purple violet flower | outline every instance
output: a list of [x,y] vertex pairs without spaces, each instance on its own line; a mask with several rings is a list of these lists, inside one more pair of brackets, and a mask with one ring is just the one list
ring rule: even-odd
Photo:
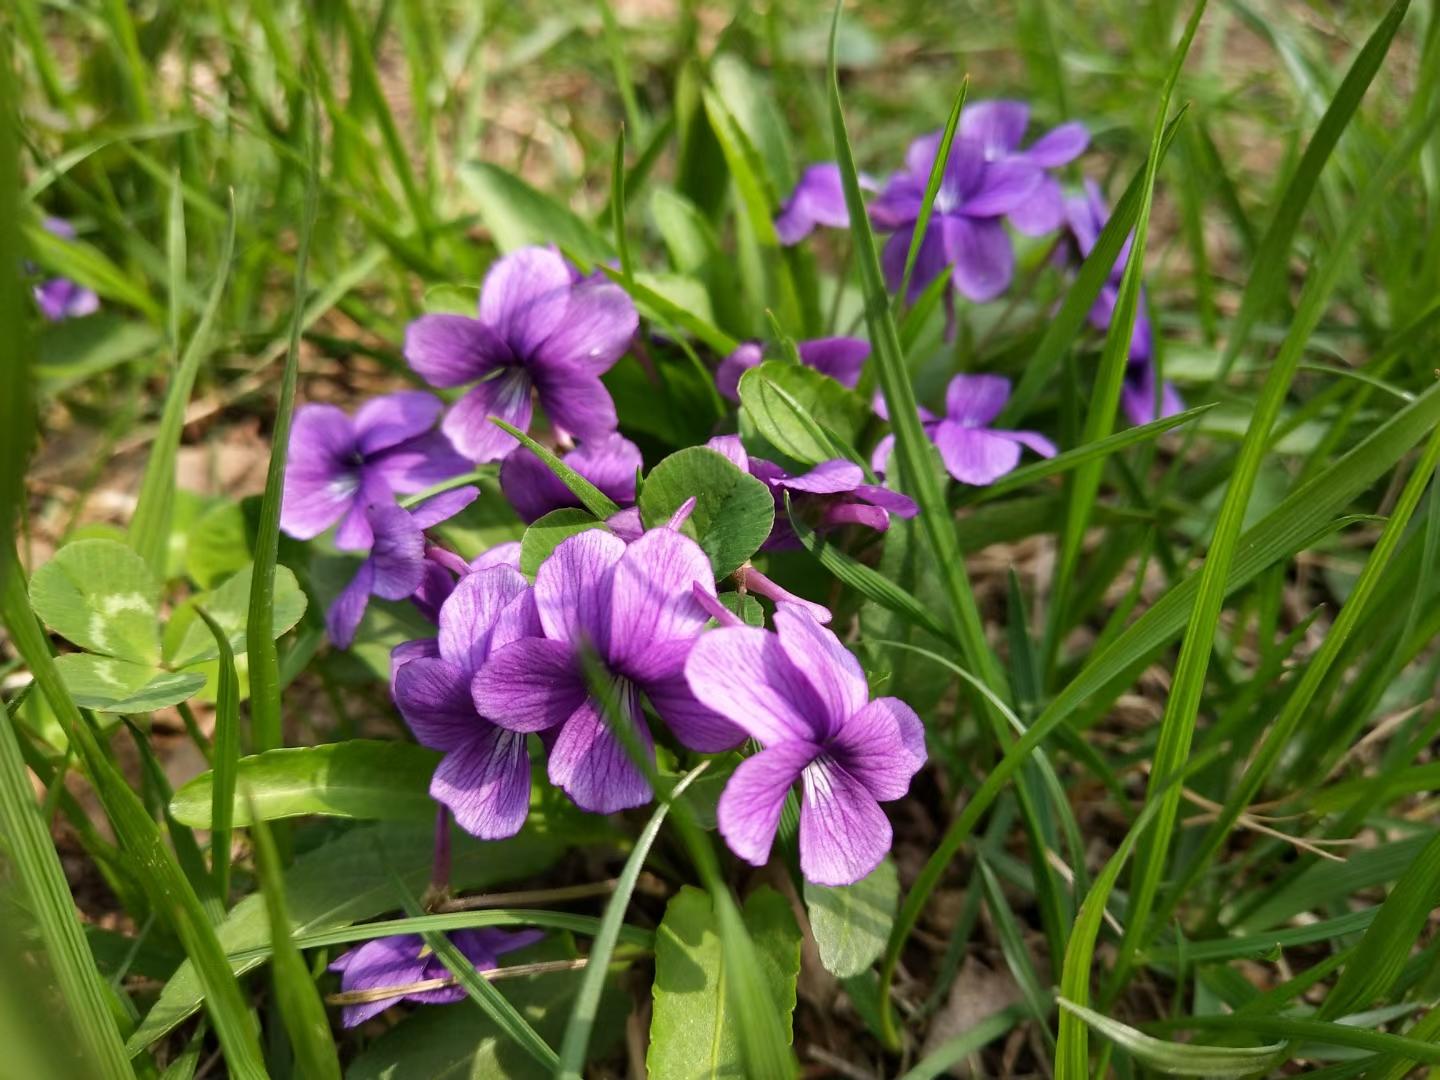
[[370,553],[361,564],[354,577],[334,600],[326,614],[328,639],[338,648],[349,648],[372,595],[389,600],[403,600],[419,592],[426,581],[427,549],[424,531],[458,514],[478,496],[478,488],[467,486],[439,494],[407,510],[392,503],[372,504],[364,510],[368,530],[373,537]]
[[[801,362],[851,389],[857,385],[863,367],[870,354],[869,341],[841,336],[800,341],[795,346]],[[759,365],[764,359],[762,347],[758,342],[743,342],[726,357],[716,370],[715,381],[720,393],[732,402],[739,402],[739,382],[745,372]]]
[[[1028,161],[1008,159],[988,161],[982,141],[958,136],[953,140],[928,227],[919,249],[907,299],[913,299],[947,267],[959,292],[973,302],[984,303],[1002,294],[1013,278],[1014,254],[1001,218],[1024,209],[1039,187],[1044,173]],[[871,216],[880,228],[894,231],[881,254],[889,288],[899,289],[909,248],[941,137],[938,131],[913,141],[907,152],[905,169],[891,177],[871,207]]]
[[1021,100],[989,100],[967,105],[961,115],[958,135],[980,142],[987,162],[1007,161],[1028,164],[1039,174],[1040,179],[1031,197],[1006,216],[1019,232],[1029,236],[1040,236],[1058,229],[1065,220],[1065,208],[1059,182],[1046,171],[1066,165],[1082,154],[1089,145],[1089,135],[1084,125],[1071,121],[1050,130],[1024,150],[1019,149],[1029,122],[1029,105]]
[[800,476],[791,476],[775,463],[748,455],[737,435],[713,437],[706,445],[725,456],[737,466],[764,482],[770,489],[776,505],[775,525],[762,550],[792,549],[800,545],[786,514],[785,499],[787,492],[798,511],[819,517],[816,526],[821,532],[851,524],[861,525],[882,533],[888,529],[891,514],[904,518],[915,517],[919,508],[909,497],[878,484],[866,483],[862,469],[854,463],[843,459],[826,460]]
[[[957,481],[976,486],[987,485],[1017,468],[1022,445],[1045,457],[1053,457],[1058,451],[1050,440],[1036,432],[1001,430],[988,426],[1001,412],[1011,393],[1010,380],[1002,376],[961,374],[954,377],[947,388],[945,417],[938,417],[922,408],[919,413],[926,433],[937,448],[947,470]],[[894,434],[883,436],[872,454],[872,468],[878,473],[885,473],[894,443]],[[878,394],[874,405],[882,418],[889,419],[883,400]]]
[[[846,229],[850,223],[839,165],[833,162],[824,162],[809,166],[802,173],[793,192],[782,206],[774,221],[777,235],[782,245],[792,246],[804,239],[818,226]],[[858,178],[862,190],[875,191],[878,186],[872,178],[862,174]]]
[[352,419],[336,406],[321,404],[303,405],[295,414],[285,478],[280,525],[289,535],[302,540],[313,538],[340,521],[334,543],[343,550],[369,549],[372,538],[365,511],[372,505],[392,503],[396,494],[413,494],[471,470],[471,464],[457,453],[445,435],[433,429],[443,407],[437,397],[422,391],[406,391],[374,398],[362,405]]
[[[500,483],[503,492],[522,520],[529,524],[553,510],[581,506],[580,502],[565,484],[528,448],[520,445],[504,459],[500,471]],[[635,443],[613,432],[595,440],[589,440],[562,456],[563,462],[593,484],[604,494],[622,506],[635,501],[637,471],[644,465],[641,453]]]
[[787,792],[799,780],[802,789],[799,836],[801,870],[806,879],[818,885],[840,886],[855,883],[876,867],[892,844],[891,825],[878,803],[902,798],[926,758],[923,724],[909,706],[893,696],[870,700],[864,671],[836,636],[801,610],[782,604],[774,616],[776,631],[725,625],[704,635],[692,649],[684,671],[694,696],[761,743],[762,750],[741,763],[727,784],[718,805],[718,827],[733,852],[755,866],[767,862]]
[[497,839],[516,835],[528,815],[531,778],[526,734],[499,726],[479,704],[473,689],[477,673],[494,652],[517,640],[536,637],[542,633],[533,592],[519,570],[498,564],[463,576],[440,608],[438,638],[401,644],[392,654],[393,698],[420,744],[446,753],[431,779],[430,794],[452,812],[458,826],[483,839]]
[[[1140,425],[1177,414],[1185,409],[1183,401],[1171,382],[1164,381],[1160,393],[1160,413],[1156,416],[1156,408],[1153,329],[1149,318],[1143,289],[1132,332],[1121,403],[1131,423]],[[1068,197],[1064,203],[1067,228],[1079,261],[1085,259],[1093,249],[1109,217],[1109,210],[1099,186],[1087,178],[1083,195]],[[1108,330],[1118,298],[1119,290],[1134,234],[1126,240],[1088,316],[1091,326],[1100,331]]]
[[[466,994],[440,960],[430,951],[419,933],[376,938],[342,954],[328,968],[341,974],[342,993],[371,992],[393,988],[397,993],[371,1001],[343,1005],[341,1022],[345,1028],[354,1028],[403,1000],[426,1004],[449,1004],[465,1000]],[[497,969],[500,955],[537,943],[545,935],[539,930],[512,932],[486,928],[451,931],[448,936],[478,971]],[[427,989],[413,989],[418,984],[436,984]]]
[[653,754],[652,741],[639,707],[641,693],[684,745],[701,752],[716,752],[740,744],[744,733],[694,700],[683,675],[685,659],[710,617],[693,596],[695,586],[714,596],[713,571],[699,545],[678,532],[664,527],[649,530],[631,544],[604,530],[591,529],[565,539],[539,568],[533,589],[543,636],[523,638],[495,650],[473,680],[475,710],[515,732],[553,732],[547,774],[582,809],[603,814],[641,805],[651,799],[651,787],[613,731],[586,679],[586,654],[612,682],[624,720],[645,752]]
[[488,421],[493,415],[524,431],[530,428],[534,396],[554,427],[580,439],[598,439],[616,428],[615,405],[600,378],[626,351],[639,323],[635,307],[623,290],[612,283],[573,279],[571,266],[552,248],[529,247],[500,258],[488,271],[480,293],[478,319],[454,314],[426,314],[407,327],[404,353],[411,366],[435,388],[471,387],[448,411],[441,427],[461,452],[477,463],[500,460],[516,446],[515,439]]
[[[55,277],[34,286],[33,295],[42,315],[46,320],[54,322],[95,313],[99,308],[99,296],[92,290],[64,277]],[[60,218],[46,217],[42,221],[43,228],[56,237],[67,240],[74,240],[77,232],[70,223]]]

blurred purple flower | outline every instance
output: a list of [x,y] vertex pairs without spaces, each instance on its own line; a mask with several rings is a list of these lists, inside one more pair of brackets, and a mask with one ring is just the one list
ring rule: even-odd
[[794,548],[799,544],[786,514],[785,499],[787,492],[796,510],[817,519],[816,528],[822,532],[850,524],[857,524],[882,532],[888,530],[891,514],[904,518],[914,517],[919,508],[909,497],[878,484],[867,483],[861,466],[841,458],[822,462],[801,476],[791,476],[775,463],[748,455],[737,435],[713,437],[706,445],[766,484],[775,500],[775,525],[762,550]]
[[[504,459],[500,471],[500,483],[503,492],[522,520],[528,524],[556,509],[581,506],[580,501],[560,479],[528,448],[520,445]],[[634,443],[614,432],[597,439],[587,441],[562,456],[563,462],[593,484],[610,499],[623,506],[635,501],[637,471],[644,465],[641,453]]]
[[336,648],[349,648],[372,595],[389,600],[402,600],[416,594],[425,582],[427,561],[424,530],[449,519],[466,507],[478,496],[477,488],[466,486],[437,495],[407,510],[392,503],[370,504],[364,512],[368,529],[373,537],[370,552],[350,582],[335,599],[326,614],[327,635]]
[[[1018,466],[1022,445],[1045,457],[1053,457],[1058,451],[1051,441],[1036,432],[995,429],[989,426],[1002,410],[1011,393],[1011,382],[1002,376],[961,374],[954,377],[947,388],[945,417],[939,417],[921,408],[920,417],[926,433],[937,448],[948,472],[958,481],[975,486],[989,485]],[[886,471],[894,442],[894,435],[886,435],[877,445],[872,456],[872,466],[878,474]],[[888,419],[883,399],[877,395],[875,405],[881,416]]]
[[[99,310],[99,298],[94,291],[64,277],[55,277],[34,286],[33,295],[43,317],[52,322],[91,314]],[[77,236],[74,227],[62,218],[46,217],[41,222],[45,230],[62,239],[73,240]]]
[[[907,299],[914,299],[927,285],[948,268],[954,284],[963,296],[977,303],[993,300],[1010,285],[1015,257],[1001,218],[1025,209],[1045,175],[1028,161],[1008,158],[987,161],[985,144],[977,139],[958,136],[953,140],[928,226],[918,252]],[[907,255],[941,137],[937,131],[912,142],[906,155],[906,168],[889,179],[880,195],[871,203],[871,216],[880,228],[894,231],[881,256],[890,289],[900,288]]]
[[493,652],[516,640],[542,634],[533,593],[520,571],[500,564],[463,575],[439,610],[439,631],[437,639],[403,644],[392,655],[394,701],[420,744],[446,752],[431,781],[430,795],[450,810],[459,826],[484,840],[514,836],[523,825],[529,809],[530,773],[527,736],[497,725],[478,705],[472,689],[477,673]]
[[599,377],[622,357],[638,326],[638,315],[628,296],[614,283],[572,278],[572,267],[552,248],[528,247],[502,257],[490,268],[480,292],[478,318],[449,314],[426,314],[408,325],[404,350],[410,365],[434,387],[472,386],[447,412],[442,427],[462,453],[478,463],[500,460],[516,446],[515,439],[488,421],[493,415],[524,431],[529,429],[533,411],[532,396],[538,399],[553,427],[581,439],[598,439],[616,428],[615,405]]
[[[404,989],[415,984],[439,980],[455,981],[449,971],[429,949],[420,934],[407,934],[374,939],[344,953],[329,965],[329,970],[340,972],[342,992],[373,991],[396,988],[395,995],[342,1007],[343,1027],[354,1028],[402,1000],[426,1004],[448,1004],[464,1000],[467,992],[456,984],[419,991]],[[447,935],[478,971],[497,969],[500,955],[534,944],[543,938],[543,932],[536,930],[513,932],[485,928],[452,931]]]
[[[800,242],[818,226],[846,229],[850,224],[839,165],[833,162],[824,162],[809,166],[802,173],[793,192],[780,209],[774,223],[780,243],[790,247]],[[861,174],[858,178],[862,190],[875,191],[878,186],[871,177]]]
[[650,785],[614,732],[586,678],[587,655],[609,681],[622,715],[612,720],[626,725],[646,754],[653,754],[653,744],[639,707],[641,693],[683,744],[705,753],[737,746],[744,734],[694,700],[682,675],[685,659],[709,618],[693,596],[694,587],[714,596],[714,578],[708,559],[694,541],[669,528],[656,528],[629,544],[605,530],[591,529],[565,539],[539,568],[533,589],[543,636],[522,638],[494,651],[473,681],[475,709],[515,732],[554,732],[548,763],[549,778],[583,809],[605,814],[646,803],[651,797]]
[[910,707],[892,696],[870,700],[864,671],[838,638],[801,610],[782,604],[774,615],[775,631],[728,625],[706,633],[692,649],[684,671],[694,696],[761,743],[762,750],[741,763],[727,784],[718,805],[718,827],[733,852],[755,866],[767,862],[787,793],[798,780],[802,790],[799,835],[801,872],[809,882],[836,887],[857,882],[877,866],[891,846],[893,831],[878,802],[901,798],[926,758],[923,725]]
[[365,515],[369,506],[393,503],[395,494],[413,494],[472,469],[470,463],[458,454],[445,435],[433,429],[443,407],[439,399],[421,390],[379,396],[363,404],[352,419],[334,405],[308,404],[296,411],[287,461],[280,524],[288,534],[302,540],[314,538],[339,520],[335,543],[343,550],[363,550],[371,546],[371,530]]
[[[862,339],[840,336],[796,342],[796,349],[801,362],[851,389],[857,385],[862,369],[871,352],[869,343]],[[745,372],[759,365],[764,359],[762,347],[758,342],[744,342],[729,354],[717,368],[715,378],[718,391],[732,402],[739,402],[738,385]]]
[[961,113],[958,136],[980,143],[986,162],[1018,162],[1030,166],[1040,177],[1030,198],[1006,215],[1011,224],[1024,235],[1038,236],[1054,231],[1065,222],[1065,209],[1060,184],[1046,171],[1068,164],[1083,153],[1089,144],[1089,135],[1084,125],[1074,122],[1063,124],[1047,132],[1025,149],[1019,149],[1029,122],[1029,103],[1012,100],[990,100],[967,105]]
[[[1156,416],[1156,406],[1153,329],[1149,317],[1145,293],[1142,289],[1132,331],[1121,404],[1132,424],[1140,425],[1184,411],[1184,403],[1172,383],[1164,382],[1160,391],[1160,413]],[[1087,178],[1084,193],[1065,199],[1066,225],[1078,261],[1086,258],[1094,248],[1109,217],[1109,210],[1099,186]],[[1134,234],[1126,239],[1088,316],[1089,323],[1097,330],[1107,331],[1112,320]]]

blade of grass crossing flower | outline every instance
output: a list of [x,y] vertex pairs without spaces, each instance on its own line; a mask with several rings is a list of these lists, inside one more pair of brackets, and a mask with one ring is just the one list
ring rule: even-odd
[[248,1005],[196,893],[164,843],[158,827],[124,777],[117,771],[69,694],[50,655],[46,640],[30,607],[13,548],[7,547],[4,558],[10,563],[0,575],[4,591],[0,599],[0,610],[13,642],[81,758],[138,882],[142,885],[154,909],[168,919],[202,981],[207,1009],[233,1075],[247,1080],[262,1080],[267,1076]]
[[557,478],[565,484],[587,510],[602,520],[619,512],[620,507],[590,482],[563,462],[559,457],[523,432],[499,418],[491,417],[491,422],[515,438],[541,460]]
[[[1148,798],[1153,800],[1183,764],[1190,750],[1212,649],[1243,520],[1268,444],[1268,434],[1278,417],[1302,355],[1335,286],[1349,264],[1349,256],[1397,176],[1406,167],[1440,115],[1438,106],[1421,123],[1413,124],[1380,165],[1348,217],[1343,233],[1308,275],[1291,328],[1266,377],[1234,467],[1200,576],[1154,753]],[[1112,994],[1125,982],[1136,949],[1146,941],[1151,910],[1167,858],[1182,792],[1171,788],[1162,806],[1158,828],[1142,846],[1135,865],[1125,936],[1108,988]]]
[[[1082,443],[1095,443],[1112,433],[1121,395],[1141,294],[1148,229],[1162,142],[1174,90],[1207,1],[1197,0],[1182,36],[1173,52],[1158,105],[1142,184],[1132,244],[1109,325],[1083,429]],[[1081,463],[1072,478],[1065,522],[1060,534],[1059,552],[1051,586],[1051,603],[1042,653],[1047,667],[1053,664],[1072,601],[1071,588],[1078,564],[1084,535],[1089,527],[1103,472],[1103,461]]]
[[[52,971],[82,1049],[87,1067],[106,1080],[121,1080],[134,1076],[112,1013],[110,993],[98,971],[76,913],[74,902],[47,824],[39,811],[14,729],[12,716],[0,717],[0,834],[4,839],[7,856],[23,887]],[[13,565],[0,572],[15,572]]]
[[1268,732],[1259,750],[1250,757],[1242,778],[1230,787],[1224,806],[1171,888],[1154,921],[1163,926],[1190,886],[1219,850],[1280,759],[1302,719],[1310,713],[1316,694],[1364,615],[1366,606],[1399,547],[1408,525],[1440,462],[1440,427],[1436,428],[1401,494],[1364,567],[1320,647],[1304,664],[1300,676]]
[[283,864],[271,830],[252,810],[252,838],[271,936],[271,970],[277,1004],[294,1056],[296,1076],[321,1080],[340,1080],[341,1070],[325,1007],[298,946],[291,937],[291,924],[284,893]]
[[563,1036],[556,1076],[580,1079],[584,1067],[589,1039],[597,1014],[610,960],[619,936],[624,916],[645,861],[673,802],[707,766],[709,762],[703,762],[683,777],[656,809],[628,857],[591,947],[588,963]]
[[215,893],[221,904],[228,907],[232,834],[236,782],[239,766],[239,690],[234,656],[228,635],[203,608],[196,607],[196,612],[205,622],[215,639],[219,653],[219,672],[217,689],[212,771],[213,782],[211,818],[211,867],[215,885]]
[[[232,192],[229,217],[217,272],[203,314],[175,369],[141,485],[136,512],[129,531],[129,541],[160,581],[165,579],[175,494],[175,469],[188,403],[201,364],[208,354],[215,322],[228,280],[234,249],[236,230],[234,199]],[[176,306],[180,301],[173,293],[182,287],[182,282],[172,281],[171,320],[178,327]]]
[[308,166],[304,202],[300,225],[289,339],[271,443],[272,447],[256,535],[246,638],[250,688],[251,741],[256,753],[282,745],[281,689],[278,650],[272,634],[276,563],[279,544],[279,521],[299,365],[299,348],[306,294],[309,251],[318,205],[320,158],[317,106],[312,95],[307,113]]
[[914,267],[933,212],[933,207],[943,181],[949,154],[968,92],[969,80],[967,75],[962,82],[942,133],[907,252],[900,287],[892,302],[892,318],[897,316],[908,294]]

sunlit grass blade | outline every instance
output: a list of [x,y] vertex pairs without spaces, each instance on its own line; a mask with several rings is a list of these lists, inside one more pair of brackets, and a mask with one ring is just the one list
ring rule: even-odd
[[271,935],[271,970],[279,1013],[288,1034],[295,1061],[295,1076],[320,1080],[339,1080],[341,1073],[336,1044],[323,1003],[300,950],[292,940],[283,883],[283,866],[274,840],[267,825],[253,813],[251,834]]
[[539,459],[575,496],[587,510],[602,520],[619,512],[619,506],[590,482],[565,463],[551,451],[520,430],[498,418],[492,417],[490,421],[516,439]]
[[228,907],[232,834],[236,783],[239,766],[239,692],[235,660],[228,635],[202,607],[195,610],[210,629],[219,651],[219,672],[216,696],[212,770],[213,782],[211,822],[211,863],[216,895],[222,905]]
[[166,234],[168,278],[167,328],[169,343],[179,365],[181,356],[180,329],[185,303],[184,297],[187,286],[187,254],[184,209],[184,191],[179,170],[172,176]]
[[[1389,189],[1433,127],[1440,111],[1437,107],[1420,124],[1412,125],[1382,162],[1354,207],[1338,240],[1311,269],[1287,337],[1268,372],[1248,426],[1217,519],[1184,636],[1152,764],[1150,798],[1175,775],[1189,754],[1214,640],[1245,513],[1268,445],[1268,436],[1282,408],[1298,364],[1334,288],[1349,263],[1349,257]],[[1124,984],[1135,950],[1147,940],[1151,910],[1166,861],[1181,793],[1175,788],[1165,797],[1157,827],[1137,856],[1124,939],[1109,986],[1113,990]]]
[[[198,372],[209,351],[215,322],[228,280],[234,251],[236,228],[234,201],[232,192],[229,219],[215,279],[201,318],[176,367],[168,390],[162,415],[142,481],[136,511],[130,527],[129,541],[160,581],[165,579],[175,496],[176,463],[185,420],[185,414]],[[178,330],[178,296],[174,295],[182,283],[172,281],[171,313],[172,329]],[[183,244],[183,215],[178,227]],[[176,260],[172,251],[172,270]]]
[[[47,825],[39,811],[12,724],[16,722],[10,715],[0,715],[0,834],[4,838],[7,860],[22,882],[51,969],[59,986],[67,1015],[79,1039],[87,1067],[106,1080],[121,1080],[134,1076],[110,1007],[109,991],[98,971],[79,921],[66,877]],[[0,569],[0,573],[19,573],[13,563]]]
[[255,542],[253,571],[247,619],[246,653],[249,672],[252,750],[261,751],[281,746],[283,739],[278,649],[270,630],[273,624],[275,572],[279,543],[279,522],[299,366],[300,340],[307,285],[309,250],[318,207],[320,156],[320,135],[313,97],[308,114],[308,163],[304,205],[299,230],[290,332],[271,442],[271,451]]
[[591,947],[588,963],[563,1036],[556,1076],[566,1078],[579,1078],[583,1071],[590,1034],[595,1022],[611,956],[616,945],[630,899],[645,861],[672,803],[707,766],[709,762],[703,762],[684,776],[657,807],[628,857]]
[[[1197,0],[1181,38],[1173,53],[1159,97],[1141,189],[1133,238],[1111,317],[1081,436],[1082,444],[1098,443],[1112,432],[1130,359],[1130,350],[1142,293],[1149,224],[1163,139],[1173,93],[1206,5],[1206,0]],[[1105,462],[1089,460],[1078,467],[1070,482],[1066,517],[1059,536],[1059,549],[1051,585],[1051,601],[1042,651],[1044,665],[1048,668],[1055,658],[1072,603],[1071,588],[1099,489]]]
[[[11,254],[0,259],[0,325],[8,328],[0,337],[0,537],[8,547],[23,500],[25,460],[30,451],[35,421],[32,394],[29,305],[32,301],[21,277],[21,265],[13,253],[21,251],[19,151],[16,126],[8,120],[0,125],[0,250]],[[12,67],[8,59],[0,63],[0,108],[7,118],[16,114]],[[20,574],[19,564],[10,569]],[[0,573],[8,567],[0,563]]]
[[[1234,1047],[1170,1042],[1156,1038],[1061,996],[1058,1000],[1065,1015],[1073,1016],[1120,1046],[1138,1060],[1167,1075],[1213,1078],[1240,1078],[1268,1071],[1280,1059],[1283,1042],[1253,1047]],[[1065,1076],[1078,1078],[1089,1074],[1057,1071],[1057,1077]]]
[[906,255],[900,286],[893,299],[892,318],[898,314],[908,295],[913,272],[933,211],[934,205],[944,178],[950,151],[968,92],[969,80],[967,75],[962,81],[941,136]]

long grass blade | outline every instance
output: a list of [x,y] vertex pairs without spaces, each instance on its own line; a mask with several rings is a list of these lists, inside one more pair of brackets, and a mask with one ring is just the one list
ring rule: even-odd
[[219,671],[216,699],[213,749],[211,829],[211,863],[216,895],[222,906],[228,906],[232,839],[236,782],[239,766],[239,691],[235,659],[228,635],[208,613],[197,607],[196,612],[205,622],[214,637],[219,653]]

